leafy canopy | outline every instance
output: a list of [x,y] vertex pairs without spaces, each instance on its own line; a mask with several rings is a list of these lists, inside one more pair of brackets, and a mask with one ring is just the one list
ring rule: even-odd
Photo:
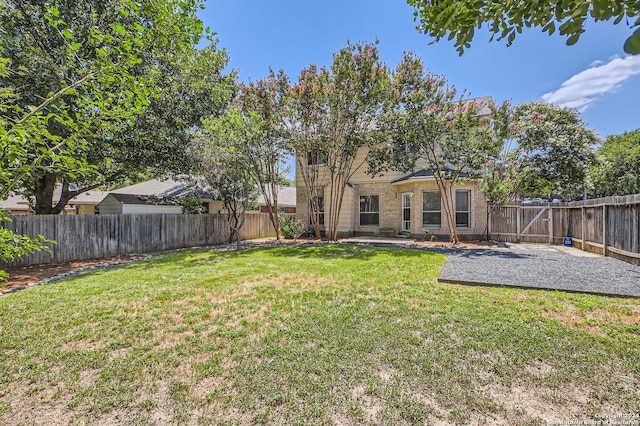
[[618,135],[610,135],[596,153],[597,160],[595,165],[589,170],[590,180],[596,196],[630,195],[640,193],[640,129]]
[[[545,0],[541,1],[521,0],[508,1],[492,0],[465,0],[461,1],[447,0],[407,0],[408,4],[415,8],[414,17],[419,23],[418,29],[438,41],[444,37],[455,41],[456,50],[462,55],[465,48],[469,48],[476,28],[480,29],[486,23],[492,35],[490,41],[497,35],[497,41],[505,39],[509,47],[523,28],[538,27],[550,35],[557,31],[567,37],[566,45],[574,45],[585,31],[584,27],[587,20],[603,21],[614,20],[614,25],[624,21],[631,29],[640,26],[640,3],[636,0],[575,0],[555,1]],[[640,54],[640,27],[625,41],[624,50],[630,54]]]

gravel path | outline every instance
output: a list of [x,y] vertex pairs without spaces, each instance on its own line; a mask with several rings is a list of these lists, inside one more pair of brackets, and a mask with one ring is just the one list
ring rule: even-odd
[[612,258],[586,253],[574,248],[528,244],[510,244],[506,247],[486,249],[442,249],[436,250],[448,256],[448,260],[439,277],[439,282],[478,285],[494,285],[526,288],[549,289],[619,296],[640,297],[640,267]]

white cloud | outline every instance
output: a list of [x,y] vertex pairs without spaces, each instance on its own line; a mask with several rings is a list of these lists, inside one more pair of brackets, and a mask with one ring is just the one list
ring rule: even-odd
[[560,88],[552,92],[547,93],[542,96],[543,101],[556,104],[565,107],[577,108],[581,113],[601,96],[615,92],[621,88],[623,82],[632,76],[640,74],[640,55],[623,57],[614,57],[606,63],[596,61],[587,69],[573,76],[561,84]]

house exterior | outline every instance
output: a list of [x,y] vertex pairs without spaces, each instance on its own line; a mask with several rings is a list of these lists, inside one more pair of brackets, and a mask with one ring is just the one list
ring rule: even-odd
[[[359,148],[354,163],[355,170],[345,189],[338,225],[338,237],[369,235],[402,235],[420,239],[428,239],[449,240],[448,217],[445,213],[444,204],[432,170],[428,169],[423,161],[418,161],[414,170],[410,173],[390,171],[381,176],[373,177],[366,174],[368,148]],[[455,216],[455,226],[460,240],[479,239],[484,233],[487,222],[487,200],[474,180],[465,180],[463,175],[462,181],[454,185],[449,182],[446,186]],[[323,206],[319,214],[321,232],[325,230],[324,223],[329,223],[328,208],[324,211],[330,197],[329,178],[326,168],[321,161],[317,162],[317,156],[306,154],[306,164],[314,164],[318,169],[318,181],[319,205]],[[310,211],[310,197],[300,170],[296,167],[297,209],[297,218],[311,224]],[[489,105],[494,101],[489,97],[476,99],[483,105],[479,112],[482,117],[490,115]]]
[[[338,233],[340,237],[367,235],[408,235],[414,238],[448,240],[448,231],[447,216],[444,212],[442,199],[432,171],[426,169],[419,163],[413,173],[390,172],[380,177],[371,177],[365,173],[367,164],[363,164],[355,173],[346,187],[338,225]],[[477,239],[483,234],[487,221],[487,200],[478,188],[476,181],[463,181],[457,185],[447,184],[447,189],[451,195],[455,211],[457,232],[460,239]],[[310,224],[310,215],[309,200],[303,178],[296,172],[297,192],[297,218]],[[330,196],[326,178],[320,180],[323,184],[320,193],[325,198],[318,204],[325,205]],[[361,148],[356,158],[356,164],[360,164],[366,156],[366,150]],[[322,210],[320,216],[321,230],[324,230],[323,223],[329,219]]]
[[[278,199],[278,207],[279,213],[295,214],[296,212],[297,199],[296,198],[296,187],[279,186],[277,191]],[[268,210],[264,196],[261,193],[257,198],[256,202],[258,206],[258,211],[262,213],[268,213]]]
[[[198,185],[193,185],[186,182],[176,181],[172,179],[153,179],[139,183],[112,191],[113,194],[135,195],[143,197],[154,197],[157,199],[165,198],[171,200],[177,200],[191,197],[195,197],[201,200],[204,213],[218,213],[223,207],[222,201],[216,200],[216,197],[206,192]],[[101,208],[99,214],[104,214]]]
[[160,197],[149,195],[139,195],[127,194],[111,193],[96,207],[100,214],[182,214],[182,206],[177,200],[165,197]]
[[75,209],[76,214],[87,214],[91,215],[96,214],[96,209],[97,205],[104,200],[109,193],[104,191],[96,190],[95,189],[83,193],[73,198],[69,201],[68,205]]

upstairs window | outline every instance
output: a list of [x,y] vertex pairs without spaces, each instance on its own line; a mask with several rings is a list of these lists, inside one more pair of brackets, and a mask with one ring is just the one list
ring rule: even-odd
[[307,165],[322,165],[327,163],[327,157],[326,153],[324,153],[316,151],[312,151],[307,153]]

